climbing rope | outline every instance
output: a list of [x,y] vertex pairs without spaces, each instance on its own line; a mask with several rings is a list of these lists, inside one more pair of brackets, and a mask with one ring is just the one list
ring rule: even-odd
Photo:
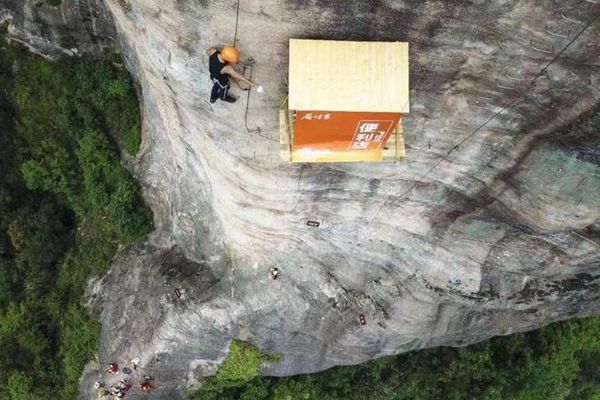
[[[246,129],[249,133],[253,131],[248,127],[248,123],[247,121],[249,109],[251,91],[251,87],[249,87],[247,93],[248,91],[247,95],[244,119],[245,127]],[[253,66],[251,63],[249,67],[250,71],[249,78],[250,82],[252,80],[253,72]],[[257,133],[260,133],[260,128],[256,128]]]
[[[269,140],[278,142],[278,140],[272,139],[262,134],[260,127],[252,129],[249,128],[248,123],[249,106],[250,102],[251,88],[249,88],[247,94],[245,112],[244,117],[244,121],[245,127],[248,133],[254,133],[263,138]],[[236,18],[235,29],[234,33],[233,46],[236,47],[237,43],[239,23],[240,10],[240,6],[241,0],[238,0],[236,8]],[[252,80],[253,72],[253,68],[254,62],[250,59],[249,63],[244,65],[244,69],[248,68],[250,69],[249,80]]]

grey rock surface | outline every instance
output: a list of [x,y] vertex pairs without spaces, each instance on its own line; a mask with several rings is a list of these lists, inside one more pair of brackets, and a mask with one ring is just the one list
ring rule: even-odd
[[[245,55],[256,60],[252,76],[266,88],[266,95],[251,94],[247,122],[244,96],[235,104],[210,104],[206,47],[232,42],[236,18],[235,0],[106,0],[129,68],[140,85],[144,112],[144,139],[134,168],[155,215],[157,230],[148,241],[121,249],[109,274],[90,288],[90,305],[100,310],[103,329],[98,359],[89,365],[81,383],[81,399],[92,399],[91,388],[109,362],[141,357],[141,370],[155,375],[157,388],[147,399],[180,399],[182,388],[195,388],[222,363],[232,338],[240,338],[283,357],[281,361],[264,367],[264,374],[277,376],[312,372],[430,346],[462,346],[495,336],[537,328],[559,319],[600,314],[600,132],[591,122],[600,105],[600,7],[595,0],[537,1],[408,1],[242,0],[237,41]],[[400,164],[290,165],[279,160],[278,109],[286,94],[287,42],[289,38],[408,41],[411,45],[411,112],[405,123],[408,158]],[[269,281],[268,268],[277,265],[281,278]],[[306,226],[308,219],[320,222],[319,229]],[[367,325],[358,324],[358,314],[364,314]]]
[[0,25],[8,24],[8,39],[13,43],[24,47],[31,51],[48,58],[55,59],[65,55],[71,56],[83,53],[101,55],[112,49],[117,36],[113,19],[111,14],[106,7],[104,0],[63,0],[56,7],[50,0],[0,0]]

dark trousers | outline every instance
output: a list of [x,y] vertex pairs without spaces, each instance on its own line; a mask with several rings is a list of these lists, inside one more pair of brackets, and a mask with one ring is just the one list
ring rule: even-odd
[[227,98],[229,89],[231,84],[229,78],[224,77],[219,79],[215,77],[213,80],[214,84],[211,93],[210,102],[213,103],[219,99],[224,100]]

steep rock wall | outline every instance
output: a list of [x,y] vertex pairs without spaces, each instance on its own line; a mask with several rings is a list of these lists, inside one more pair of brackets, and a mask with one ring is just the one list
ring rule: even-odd
[[[141,86],[144,109],[144,144],[136,166],[147,199],[155,212],[158,230],[146,243],[122,249],[110,273],[92,288],[92,304],[102,310],[103,333],[98,361],[90,364],[81,385],[83,400],[107,363],[141,356],[143,370],[156,375],[157,389],[150,397],[181,399],[180,388],[197,385],[201,377],[214,373],[232,338],[248,340],[264,350],[282,354],[282,361],[265,367],[265,375],[298,374],[430,346],[469,344],[497,335],[536,328],[556,320],[600,313],[600,134],[590,121],[600,101],[600,6],[594,1],[408,1],[242,0],[238,36],[241,51],[255,59],[254,77],[265,86],[268,95],[251,94],[248,117],[244,122],[245,102],[210,105],[206,47],[233,41],[237,4],[231,0],[107,0],[129,68]],[[411,43],[411,112],[405,123],[408,158],[401,164],[291,165],[279,161],[278,110],[286,92],[287,40],[292,37],[361,40],[399,40]],[[280,268],[280,279],[271,282],[266,274],[270,265]],[[320,228],[307,227],[307,220],[320,221]],[[364,314],[368,324],[359,326],[357,315]]]
[[13,43],[25,47],[31,51],[48,58],[54,59],[66,55],[71,56],[82,53],[100,55],[112,50],[115,39],[117,35],[111,13],[107,9],[104,0],[63,0],[54,5],[55,0],[1,0],[0,5],[0,25],[7,24],[8,28],[8,40]]
[[[598,130],[574,122],[589,118],[599,104],[600,25],[597,19],[530,85],[532,81],[600,11],[593,2],[503,1],[485,2],[250,1],[242,1],[237,40],[244,54],[255,58],[254,77],[266,87],[268,96],[251,95],[248,117],[244,122],[245,103],[209,105],[206,47],[232,42],[236,17],[234,1],[113,1],[108,3],[124,41],[130,65],[144,91],[146,138],[140,162],[141,175],[161,228],[149,247],[124,252],[104,284],[105,308],[102,361],[141,353],[144,364],[164,386],[155,396],[177,396],[177,386],[195,385],[200,377],[213,373],[234,336],[254,343],[266,351],[283,354],[283,361],[266,367],[264,373],[278,375],[304,373],[429,346],[469,344],[496,335],[535,328],[556,320],[599,312],[600,242],[600,179]],[[364,40],[399,40],[411,42],[412,111],[405,124],[408,158],[399,165],[290,165],[279,161],[277,110],[286,93],[287,41],[291,37]],[[197,273],[169,282],[157,254],[174,252],[201,265]],[[281,278],[270,282],[266,272],[273,264],[281,270]],[[305,226],[309,219],[322,223],[318,229]],[[365,314],[367,326],[358,325],[357,314]],[[131,277],[142,272],[146,285]],[[181,300],[173,293],[176,288],[185,292]],[[131,259],[147,258],[144,267]],[[148,303],[141,313],[136,301]]]

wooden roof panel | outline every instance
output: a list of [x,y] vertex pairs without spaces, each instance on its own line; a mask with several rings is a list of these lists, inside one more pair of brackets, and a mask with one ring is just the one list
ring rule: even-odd
[[409,113],[409,60],[408,43],[398,42],[364,42],[290,39],[289,85],[289,107],[294,110],[316,111],[381,112],[392,112]]

